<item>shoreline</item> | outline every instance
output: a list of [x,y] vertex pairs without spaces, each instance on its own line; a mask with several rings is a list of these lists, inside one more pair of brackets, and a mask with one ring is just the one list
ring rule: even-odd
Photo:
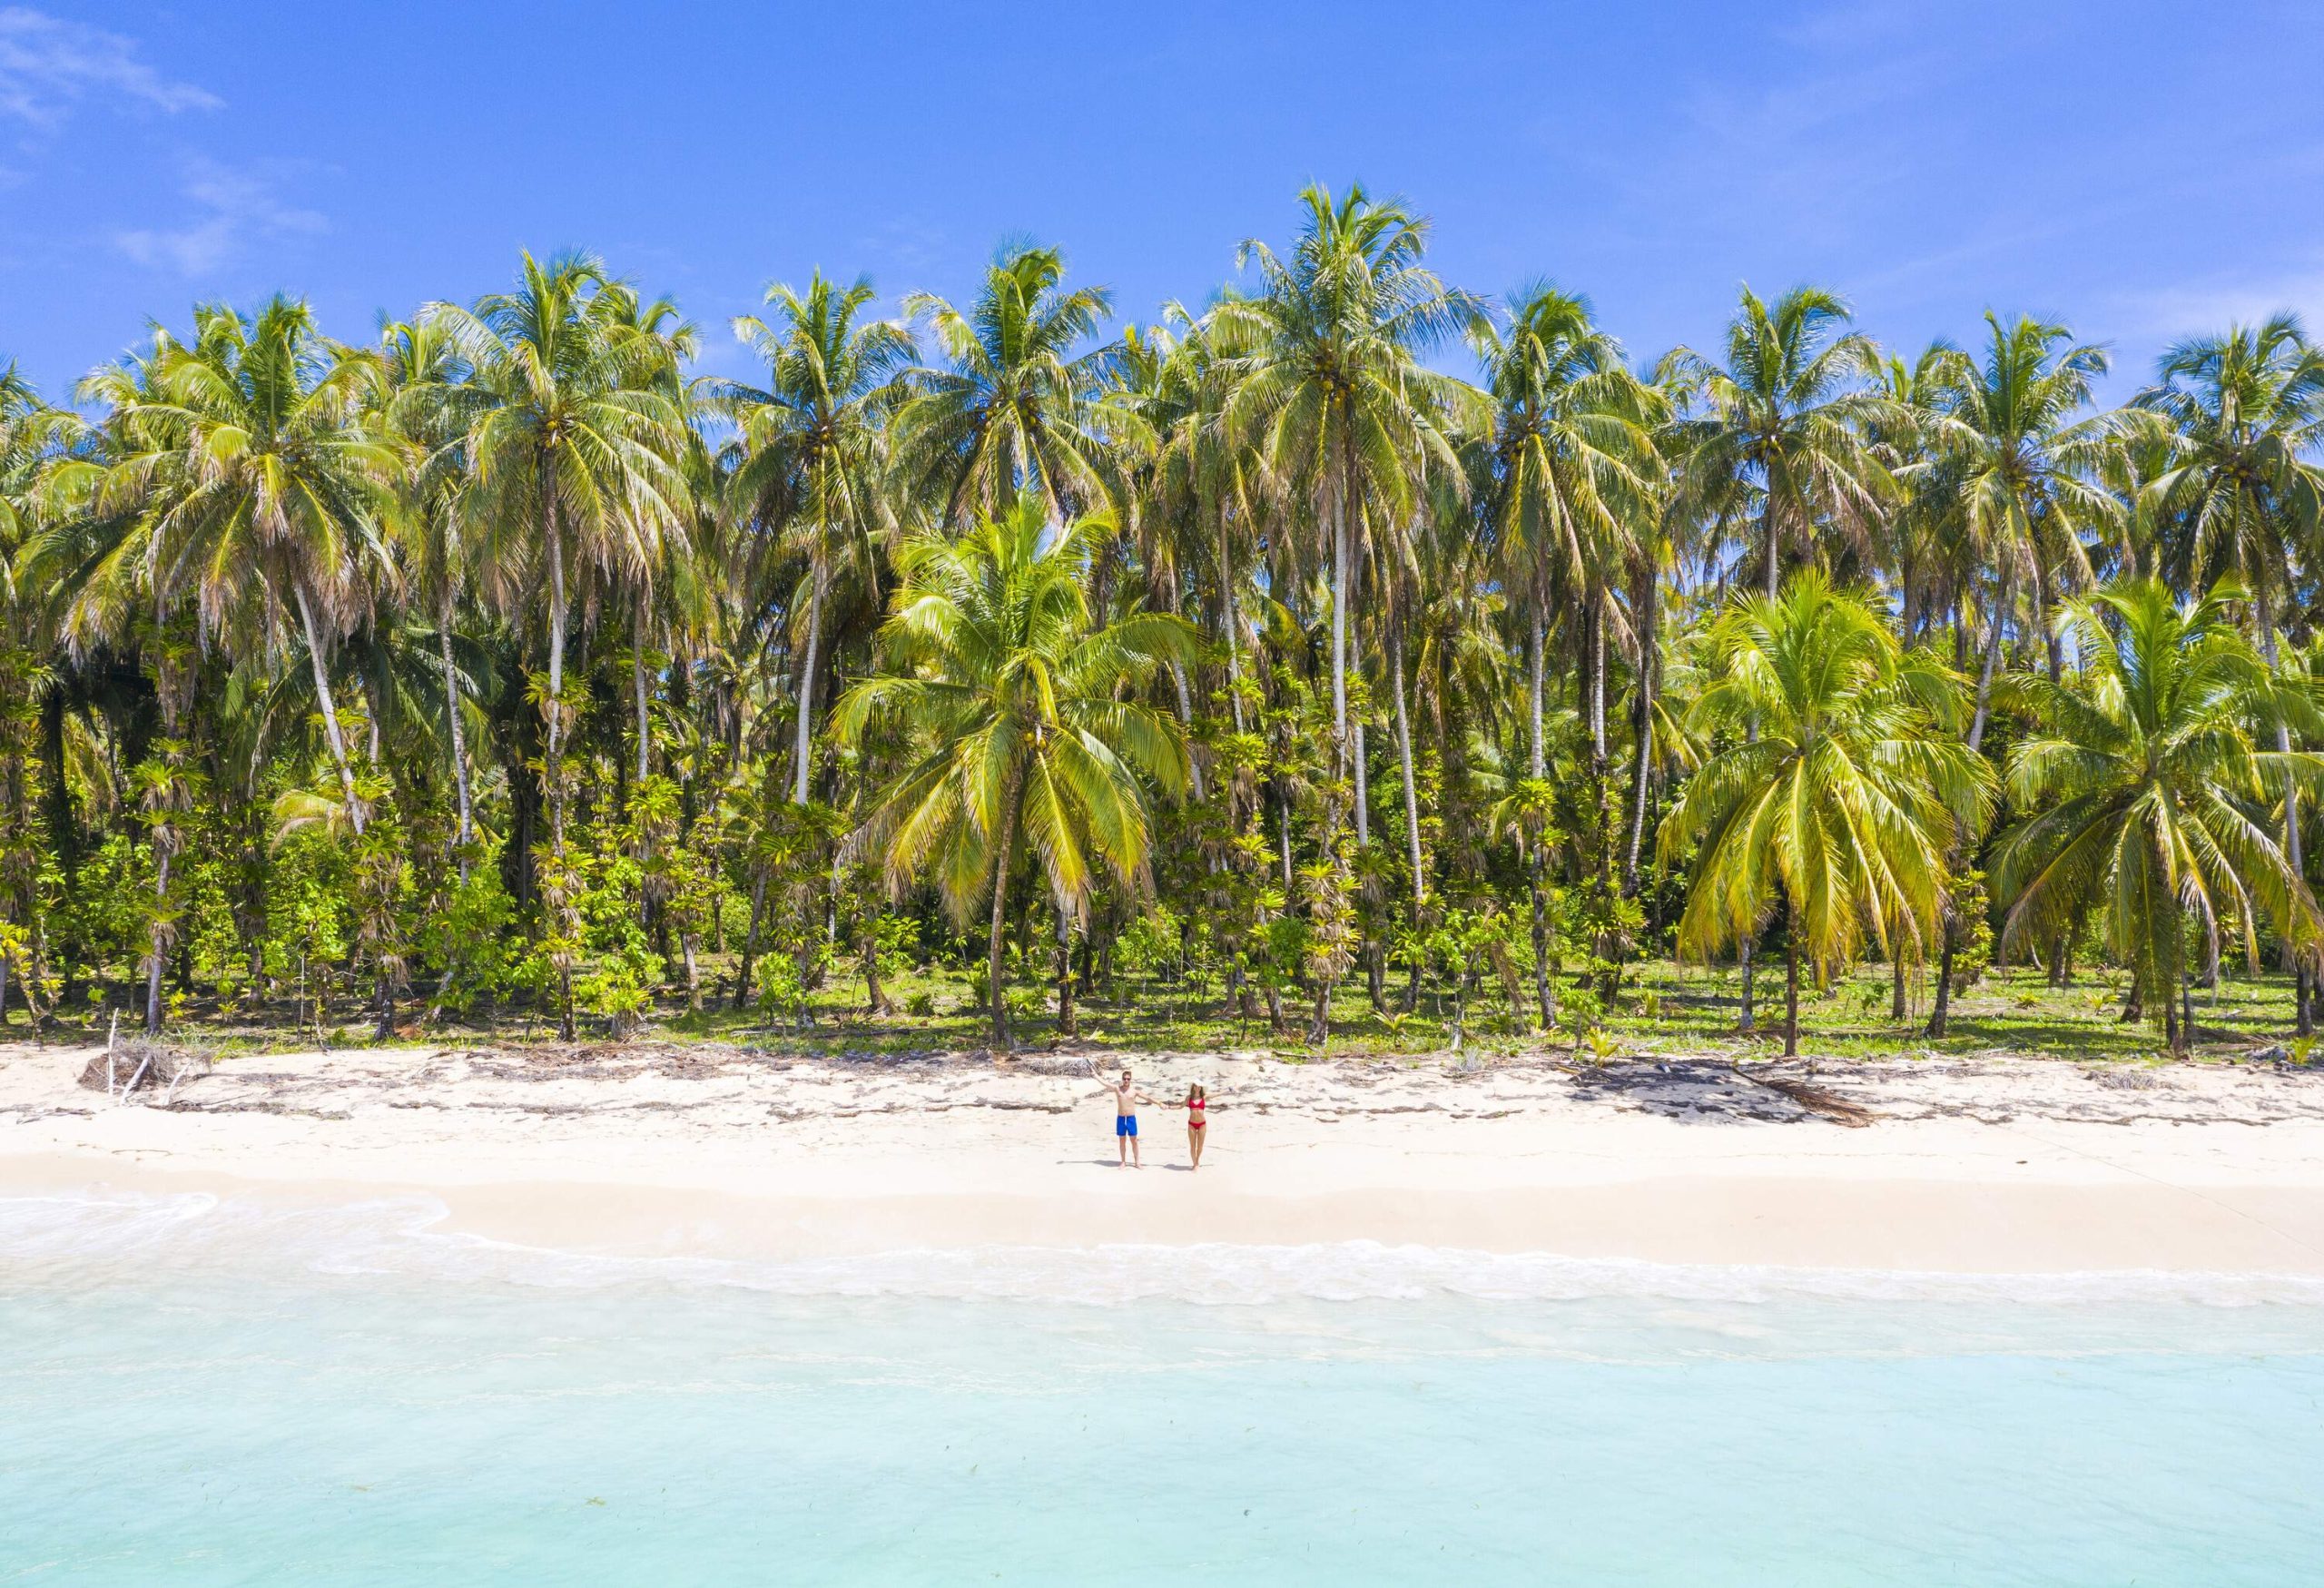
[[2145,1272],[2324,1277],[2324,1077],[2198,1066],[2164,1066],[2126,1090],[2054,1060],[1841,1066],[1814,1075],[1810,1100],[1870,1119],[1856,1129],[1722,1064],[1648,1059],[1609,1070],[1550,1063],[1471,1068],[1306,1064],[1206,1053],[1138,1062],[1151,1091],[1201,1078],[1223,1090],[1203,1171],[1188,1174],[1179,1115],[1142,1109],[1146,1169],[1115,1169],[1109,1109],[1071,1056],[887,1065],[667,1047],[556,1057],[376,1050],[237,1058],[185,1088],[169,1110],[75,1087],[74,1052],[0,1048],[0,1196],[202,1192],[272,1207],[334,1206],[392,1197],[431,1197],[448,1209],[435,1231],[576,1254],[780,1261],[1005,1247],[1295,1247],[1348,1242],[1674,1265],[2005,1275]]

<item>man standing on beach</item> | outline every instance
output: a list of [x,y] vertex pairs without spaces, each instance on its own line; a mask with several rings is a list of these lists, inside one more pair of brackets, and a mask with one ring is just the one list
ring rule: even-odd
[[1130,1070],[1125,1067],[1117,1084],[1100,1080],[1105,1091],[1098,1095],[1110,1095],[1116,1106],[1116,1132],[1118,1159],[1118,1167],[1143,1167],[1139,1150],[1136,1106],[1139,1100],[1152,1101],[1136,1090]]

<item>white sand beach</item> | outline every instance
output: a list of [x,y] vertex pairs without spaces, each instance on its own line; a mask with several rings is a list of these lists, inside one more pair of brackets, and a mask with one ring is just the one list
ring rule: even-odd
[[1201,1079],[1216,1096],[1204,1169],[1188,1174],[1182,1113],[1142,1108],[1144,1169],[1118,1169],[1109,1105],[1088,1075],[1111,1054],[811,1060],[717,1046],[643,1043],[598,1049],[372,1050],[231,1057],[164,1100],[150,1090],[120,1102],[75,1083],[87,1050],[0,1048],[0,1195],[103,1188],[329,1201],[417,1192],[442,1199],[455,1228],[569,1250],[791,1257],[1002,1244],[1384,1242],[1651,1261],[2008,1274],[2127,1270],[2324,1275],[2324,1074],[2258,1064],[2093,1068],[2026,1058],[1733,1066],[1723,1056],[1575,1065],[1560,1060],[1287,1062],[1256,1053],[1134,1059],[1142,1087],[1162,1099]]

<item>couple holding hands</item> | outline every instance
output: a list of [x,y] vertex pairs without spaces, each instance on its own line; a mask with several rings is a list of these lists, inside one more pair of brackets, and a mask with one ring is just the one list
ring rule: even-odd
[[1183,1101],[1167,1102],[1144,1094],[1136,1088],[1130,1069],[1122,1069],[1118,1082],[1109,1082],[1096,1075],[1105,1090],[1097,1096],[1109,1097],[1115,1104],[1118,1167],[1142,1167],[1136,1108],[1140,1101],[1157,1106],[1186,1109],[1190,1169],[1199,1170],[1206,1136],[1207,1110],[1213,1101],[1201,1083],[1190,1083]]

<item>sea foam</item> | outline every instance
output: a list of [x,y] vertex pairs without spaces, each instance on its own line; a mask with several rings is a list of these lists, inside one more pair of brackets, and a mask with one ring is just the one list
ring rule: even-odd
[[580,1288],[609,1287],[724,1287],[792,1297],[898,1297],[1118,1307],[1155,1301],[1251,1307],[1285,1302],[1416,1301],[1451,1297],[1482,1303],[1620,1299],[1728,1306],[1796,1301],[2008,1303],[2081,1308],[2121,1304],[2324,1309],[2324,1278],[2290,1275],[2129,1270],[1976,1275],[1915,1271],[1671,1264],[1357,1240],[1299,1245],[1110,1243],[1084,1247],[1006,1245],[911,1248],[846,1256],[790,1258],[606,1255],[509,1242],[447,1228],[448,1208],[432,1197],[399,1196],[329,1205],[296,1205],[197,1192],[160,1195],[95,1191],[0,1198],[0,1274],[17,1285],[131,1283],[185,1274],[388,1276],[458,1282]]

